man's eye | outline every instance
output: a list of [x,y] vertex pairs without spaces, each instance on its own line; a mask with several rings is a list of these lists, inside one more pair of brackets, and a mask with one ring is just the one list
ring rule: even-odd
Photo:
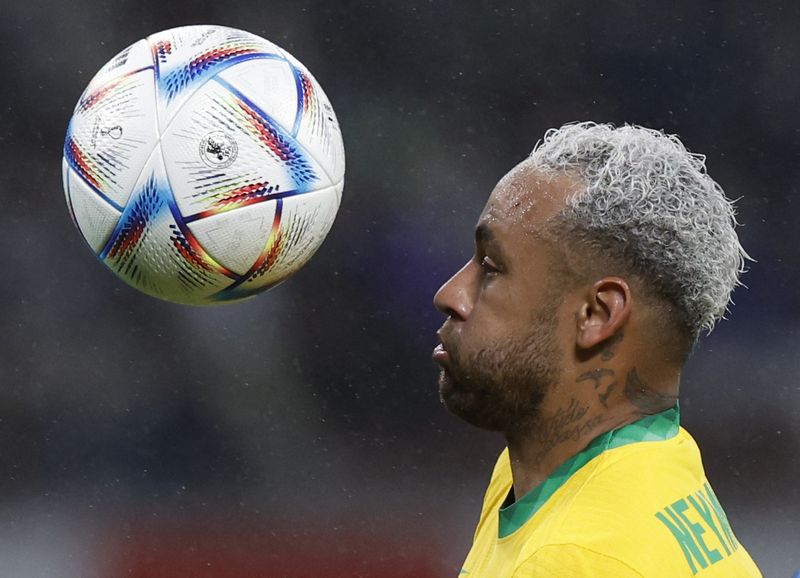
[[492,260],[489,257],[485,256],[480,260],[480,265],[483,270],[488,274],[494,274],[499,272],[499,270]]

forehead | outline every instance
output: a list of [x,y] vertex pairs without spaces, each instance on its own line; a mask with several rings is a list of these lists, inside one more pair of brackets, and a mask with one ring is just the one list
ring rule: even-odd
[[532,232],[539,230],[565,206],[567,198],[572,194],[580,190],[581,184],[577,178],[564,174],[546,174],[538,170],[528,161],[523,161],[503,177],[494,188],[479,219],[479,226],[493,229],[498,227],[514,229],[518,228]]

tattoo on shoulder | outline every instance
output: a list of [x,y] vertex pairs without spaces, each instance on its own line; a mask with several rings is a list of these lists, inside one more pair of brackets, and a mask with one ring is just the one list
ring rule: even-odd
[[[609,368],[599,368],[583,373],[577,378],[576,382],[588,381],[592,381],[594,388],[598,393],[598,398],[604,407],[608,408],[608,398],[610,394],[616,386],[617,382],[615,378],[615,372]],[[604,378],[611,378],[611,381],[605,380],[608,384],[602,388]]]
[[643,414],[651,414],[659,412],[676,403],[678,396],[673,395],[663,394],[649,387],[645,381],[639,376],[636,367],[631,369],[626,378],[624,389],[624,393],[627,399]]

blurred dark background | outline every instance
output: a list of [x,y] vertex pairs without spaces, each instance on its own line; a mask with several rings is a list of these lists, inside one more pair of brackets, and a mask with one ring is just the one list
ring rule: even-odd
[[[469,545],[488,476],[503,440],[459,422],[439,405],[430,353],[442,318],[431,305],[432,293],[470,256],[474,222],[495,182],[527,154],[546,129],[576,119],[642,124],[680,135],[689,149],[706,154],[710,173],[738,203],[742,242],[754,259],[728,320],[701,342],[683,377],[683,421],[703,450],[707,472],[740,539],[769,578],[789,577],[800,564],[800,388],[797,197],[800,178],[800,4],[783,1],[568,2],[410,1],[406,2],[78,0],[72,2],[3,0],[0,10],[0,152],[2,191],[0,230],[5,259],[0,294],[0,576],[79,578],[130,576],[456,576]],[[125,46],[160,29],[199,23],[241,27],[276,42],[306,64],[327,91],[340,120],[347,150],[347,181],[339,217],[324,245],[305,270],[256,300],[215,308],[194,308],[159,302],[124,285],[94,258],[69,219],[61,188],[60,155],[67,122],[81,92],[98,68]]]

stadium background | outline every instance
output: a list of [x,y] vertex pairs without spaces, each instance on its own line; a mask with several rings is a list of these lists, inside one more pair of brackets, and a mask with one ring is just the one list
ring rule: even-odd
[[[497,178],[526,155],[546,128],[583,119],[644,124],[679,134],[690,149],[707,154],[710,172],[739,203],[742,242],[755,259],[729,320],[701,342],[683,377],[683,422],[699,441],[708,471],[737,534],[769,578],[788,577],[800,564],[800,357],[798,353],[798,183],[800,179],[800,6],[790,1],[564,2],[390,2],[79,0],[70,3],[6,0],[2,3],[0,68],[3,281],[0,286],[0,576],[29,577],[454,576],[469,545],[484,486],[502,440],[464,425],[439,406],[430,354],[441,317],[430,304],[434,291],[470,254],[474,221]],[[272,40],[304,62],[326,89],[342,124],[348,163],[343,205],[329,238],[307,268],[283,285],[248,303],[208,309],[172,305],[138,294],[111,275],[87,250],[68,217],[60,182],[61,145],[71,110],[92,74],[121,48],[157,30],[197,22],[242,27]]]

